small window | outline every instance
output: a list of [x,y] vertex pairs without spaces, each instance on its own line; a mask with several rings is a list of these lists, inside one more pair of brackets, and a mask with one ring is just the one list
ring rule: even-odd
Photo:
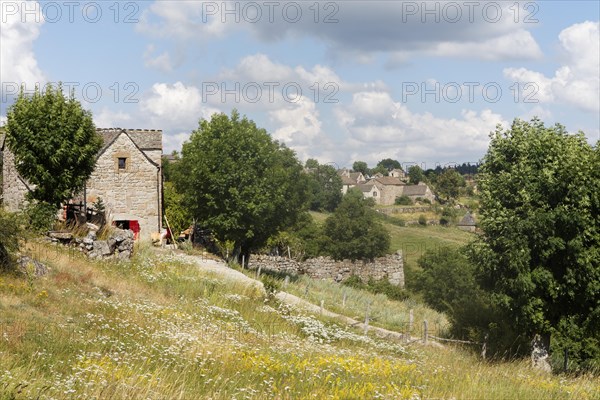
[[119,157],[118,160],[118,169],[121,170],[125,170],[127,165],[127,158],[123,157]]
[[377,197],[377,192],[373,192],[373,197]]

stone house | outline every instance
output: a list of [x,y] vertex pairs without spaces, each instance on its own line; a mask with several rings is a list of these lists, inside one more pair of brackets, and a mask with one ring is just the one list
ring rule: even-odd
[[401,169],[393,169],[389,171],[389,176],[397,178],[401,180],[403,180],[407,179],[406,173]]
[[373,198],[376,204],[381,204],[382,191],[383,189],[382,185],[377,182],[373,181],[369,181],[369,182],[356,185],[357,188],[362,191],[364,199]]
[[[115,128],[113,129],[96,129],[103,140],[103,146],[97,155],[96,166],[82,192],[69,202],[72,203],[83,203],[84,207],[89,207],[100,198],[106,206],[107,222],[125,229],[131,229],[138,239],[151,240],[151,234],[162,230],[162,193],[163,189],[161,161],[162,153],[162,130],[123,129]],[[25,195],[29,189],[28,185],[18,174],[14,166],[14,156],[4,147],[3,179],[3,206],[10,211],[17,211],[23,208],[25,201]]]
[[381,194],[377,203],[381,205],[394,205],[396,197],[401,196],[405,185],[406,184],[398,179],[398,178],[390,176],[385,176],[383,177],[377,178],[370,181],[375,182],[381,187]]
[[402,195],[406,196],[410,198],[414,201],[420,198],[423,199],[427,199],[433,203],[435,200],[435,195],[428,186],[428,185],[423,182],[418,183],[420,184],[414,185],[407,185],[403,187]]

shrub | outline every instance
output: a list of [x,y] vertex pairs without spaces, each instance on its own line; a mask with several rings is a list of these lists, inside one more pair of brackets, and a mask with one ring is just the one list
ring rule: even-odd
[[427,219],[425,215],[421,214],[420,216],[419,214],[418,221],[419,225],[425,226],[426,224],[427,226]]
[[18,221],[17,215],[7,213],[0,207],[0,272],[4,272],[13,270],[15,260],[14,259],[14,254],[19,250],[19,242],[22,236],[22,230]]
[[401,196],[396,197],[395,202],[396,205],[412,205],[413,203],[413,202],[411,198],[405,195]]
[[42,202],[29,203],[24,212],[27,220],[27,229],[33,233],[42,234],[52,229],[53,226],[56,220],[57,212],[57,208],[49,203]]

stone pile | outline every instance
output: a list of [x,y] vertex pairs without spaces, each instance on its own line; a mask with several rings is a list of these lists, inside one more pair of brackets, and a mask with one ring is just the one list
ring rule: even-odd
[[130,258],[133,252],[134,242],[134,233],[130,230],[114,229],[110,234],[107,240],[98,240],[95,231],[90,231],[86,237],[82,239],[76,239],[75,242],[84,253],[91,258],[111,258],[126,259]]
[[134,241],[134,233],[130,230],[124,230],[116,228],[112,229],[107,240],[99,240],[97,237],[97,227],[89,223],[90,230],[85,238],[75,238],[71,232],[49,232],[48,236],[51,242],[68,246],[76,246],[90,258],[109,258],[128,259],[133,255]]

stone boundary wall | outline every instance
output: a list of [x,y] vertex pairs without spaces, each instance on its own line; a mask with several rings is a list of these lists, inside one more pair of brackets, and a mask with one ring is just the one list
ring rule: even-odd
[[363,282],[367,282],[371,278],[375,280],[379,280],[387,278],[391,284],[404,288],[404,280],[403,259],[402,254],[399,250],[397,253],[383,257],[377,258],[371,262],[353,261],[348,260],[336,261],[329,257],[320,257],[311,259],[301,262],[296,260],[278,256],[254,255],[250,256],[249,269],[262,269],[295,275],[304,274],[316,279],[331,279],[339,283],[353,275],[358,276]]

